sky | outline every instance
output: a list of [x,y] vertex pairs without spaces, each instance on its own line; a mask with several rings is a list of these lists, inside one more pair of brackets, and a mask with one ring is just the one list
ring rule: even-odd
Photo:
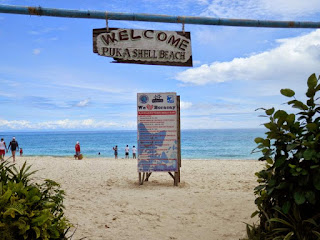
[[[284,104],[288,99],[280,94],[281,88],[291,88],[296,92],[297,98],[304,99],[307,79],[312,73],[320,74],[320,29],[284,29],[217,26],[185,25],[185,31],[191,32],[193,67],[159,66],[111,63],[114,59],[96,55],[92,49],[92,29],[106,27],[105,20],[64,18],[8,14],[0,13],[0,131],[9,131],[86,130],[134,130],[137,126],[137,93],[162,92],[176,92],[181,97],[181,129],[192,129],[260,128],[267,120],[258,116],[264,112],[254,110],[261,107],[291,110]],[[110,0],[106,1],[90,0],[77,1],[73,0],[38,1],[34,0],[0,0],[0,4],[115,12],[156,14],[266,20],[320,21],[320,5],[318,0],[241,0],[237,1],[229,0]],[[118,28],[182,31],[182,24],[123,21],[109,20],[109,27]]]

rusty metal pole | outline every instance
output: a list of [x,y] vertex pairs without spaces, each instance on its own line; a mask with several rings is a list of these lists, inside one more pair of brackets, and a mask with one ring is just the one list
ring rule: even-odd
[[320,28],[320,22],[308,22],[286,21],[255,20],[245,19],[236,19],[216,18],[204,17],[182,16],[157,15],[155,14],[144,14],[124,13],[100,11],[63,9],[37,7],[23,6],[17,6],[0,4],[0,13],[46,16],[72,18],[82,18],[118,20],[137,21],[155,22],[172,23],[194,24],[199,25],[213,25],[230,26],[253,27],[282,28]]

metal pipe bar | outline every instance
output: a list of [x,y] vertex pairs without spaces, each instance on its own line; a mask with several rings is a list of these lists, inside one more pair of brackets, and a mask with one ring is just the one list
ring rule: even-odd
[[230,26],[253,27],[282,28],[320,28],[320,22],[308,22],[286,21],[255,20],[245,19],[238,19],[216,18],[204,17],[182,16],[172,16],[166,15],[146,14],[124,13],[113,12],[84,10],[61,9],[37,7],[17,6],[0,4],[0,13],[19,14],[29,15],[46,16],[73,18],[84,18],[116,20],[139,21],[153,22],[174,23],[178,23],[202,25],[213,25]]

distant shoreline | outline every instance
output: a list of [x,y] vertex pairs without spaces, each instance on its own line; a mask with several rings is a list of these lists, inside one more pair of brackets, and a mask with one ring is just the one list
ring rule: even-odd
[[[232,159],[215,158],[210,159],[202,158],[183,158],[182,156],[182,161],[252,161],[258,161],[258,159],[242,159],[238,158]],[[49,157],[56,158],[70,159],[70,158],[74,159],[74,156],[72,155],[24,155],[21,157],[22,156],[17,156],[19,159],[28,158],[28,159],[33,158],[42,158],[40,157],[47,158]],[[84,155],[84,158],[81,160],[85,160],[88,159],[88,160],[92,159],[111,160],[132,160],[136,161],[139,159],[134,159],[130,157],[129,159],[125,159],[125,157],[118,157],[118,159],[114,159],[114,157],[103,156],[99,155],[95,156],[88,156]],[[12,155],[10,154],[9,156],[9,152],[5,155],[5,159]]]
[[[118,132],[137,132],[137,130],[135,129],[126,129],[120,130],[122,129],[108,130],[66,130],[60,129],[62,130],[18,130],[20,131],[14,130],[0,130],[3,133],[99,133]],[[265,128],[209,128],[205,129],[181,129],[181,132],[188,131],[200,131],[215,130],[219,131],[220,130],[224,131],[225,130],[265,130]]]

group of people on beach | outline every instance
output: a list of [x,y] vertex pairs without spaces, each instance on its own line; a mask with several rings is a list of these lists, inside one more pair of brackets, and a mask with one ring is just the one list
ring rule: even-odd
[[[77,141],[75,147],[75,153],[74,158],[77,159],[82,159],[82,157],[80,145],[79,141]],[[125,150],[125,158],[128,159],[130,158],[129,155],[130,150],[128,145],[126,145]],[[113,148],[115,159],[119,158],[118,157],[118,147],[117,145]],[[135,159],[136,159],[136,154],[137,150],[135,146],[133,146],[132,149],[132,158]],[[100,155],[100,152],[97,154]]]
[[[125,150],[125,158],[128,159],[129,159],[129,154],[130,150],[128,146],[129,145],[126,145]],[[113,147],[115,159],[119,158],[118,157],[118,146],[116,145],[117,146]],[[136,152],[137,150],[135,146],[133,146],[132,149],[132,158],[135,159],[136,159]]]
[[[0,146],[0,158],[2,162],[4,159],[5,154],[8,153],[9,149],[11,151],[13,160],[13,163],[15,163],[15,159],[16,151],[19,150],[19,146],[17,141],[16,141],[15,137],[13,137],[9,144],[10,145],[7,147],[3,137],[2,139],[1,137]],[[21,157],[23,153],[23,149],[21,148],[20,148],[20,155]],[[10,158],[11,158],[10,156],[7,160]]]

